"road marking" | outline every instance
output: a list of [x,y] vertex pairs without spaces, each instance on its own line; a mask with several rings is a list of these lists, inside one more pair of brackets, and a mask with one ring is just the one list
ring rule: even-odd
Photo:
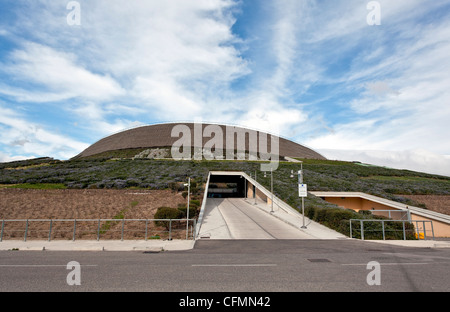
[[[66,265],[33,265],[29,264],[21,265],[7,264],[1,265],[0,263],[0,267],[67,267],[67,263]],[[96,267],[99,265],[79,265],[83,267],[89,266],[87,267]]]
[[277,264],[193,264],[192,267],[273,267],[277,266]]
[[[430,263],[380,263],[380,265],[427,265]],[[349,266],[367,266],[367,263],[357,263],[353,264],[342,264],[340,265]]]

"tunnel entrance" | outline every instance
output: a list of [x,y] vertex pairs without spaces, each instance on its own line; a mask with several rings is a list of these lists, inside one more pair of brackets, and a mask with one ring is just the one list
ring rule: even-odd
[[246,180],[243,176],[239,175],[211,175],[208,190],[208,198],[242,198],[246,197]]

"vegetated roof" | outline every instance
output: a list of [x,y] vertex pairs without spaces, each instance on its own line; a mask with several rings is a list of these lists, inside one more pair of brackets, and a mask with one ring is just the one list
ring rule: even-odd
[[[199,141],[194,139],[195,129],[198,133],[199,126],[203,127],[200,134],[202,147],[211,140],[222,133],[223,138],[222,142],[223,146],[221,150],[225,151],[227,147],[227,138],[228,138],[228,143],[234,141],[234,149],[237,150],[238,146],[238,137],[245,134],[245,151],[250,151],[249,145],[250,139],[257,138],[257,143],[253,141],[250,143],[257,144],[258,152],[271,153],[271,134],[255,130],[240,127],[216,124],[173,123],[165,123],[139,127],[114,134],[104,138],[95,143],[74,158],[84,158],[111,151],[131,149],[156,148],[172,147],[184,135],[188,135],[175,130],[172,136],[173,129],[189,129],[191,136],[190,141],[191,147],[198,147]],[[294,157],[308,159],[326,159],[322,155],[309,148],[284,138],[273,135],[279,139],[279,150],[278,155],[281,157]],[[260,144],[260,138],[267,138],[266,143]],[[233,137],[227,137],[228,132],[234,131]],[[213,131],[210,133],[206,134],[205,129]],[[215,149],[221,149],[215,145]],[[222,130],[216,132],[219,128]],[[213,125],[214,127],[206,128]],[[174,126],[182,126],[177,128]]]

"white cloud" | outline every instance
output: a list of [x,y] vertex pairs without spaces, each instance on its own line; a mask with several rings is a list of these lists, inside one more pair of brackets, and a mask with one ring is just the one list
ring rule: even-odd
[[[4,66],[3,70],[17,79],[22,79],[45,87],[49,94],[57,94],[58,101],[60,100],[77,97],[99,100],[106,100],[120,95],[124,93],[119,84],[109,77],[94,74],[83,68],[76,65],[77,59],[75,55],[69,53],[57,51],[47,46],[36,43],[28,42],[23,42],[23,49],[18,49],[12,52],[10,58],[12,62]],[[33,96],[28,96],[27,100],[32,101]],[[15,90],[22,93],[25,90]],[[28,90],[24,93],[31,93]]]
[[[235,6],[235,2],[227,0],[169,1],[135,1],[125,3],[117,0],[81,2],[82,23],[81,27],[69,27],[65,21],[65,5],[61,6],[62,1],[42,0],[37,3],[26,3],[28,10],[19,12],[15,24],[5,25],[10,35],[20,46],[8,54],[9,58],[3,60],[3,72],[11,77],[9,82],[0,81],[0,93],[17,101],[38,103],[59,102],[63,110],[75,120],[79,130],[90,131],[94,141],[100,137],[138,123],[180,119],[189,120],[210,109],[212,103],[223,107],[223,102],[218,102],[220,92],[227,89],[230,82],[249,73],[247,65],[233,44],[240,40],[231,31],[234,19],[229,11]],[[26,85],[27,89],[10,81],[22,80]],[[43,112],[49,107],[43,106]]]
[[[6,58],[2,58],[2,72],[10,75],[0,81],[0,93],[17,101],[38,103],[59,102],[62,108],[83,131],[92,133],[93,140],[136,123],[152,123],[156,121],[191,120],[200,115],[203,120],[237,124],[270,131],[274,129],[314,148],[405,150],[422,148],[440,154],[449,154],[450,144],[444,134],[449,132],[450,109],[447,104],[450,97],[449,26],[445,18],[428,23],[418,20],[429,11],[439,9],[446,1],[438,0],[425,4],[420,0],[380,1],[382,10],[382,25],[374,27],[366,25],[367,2],[344,0],[332,2],[281,0],[264,5],[265,14],[253,29],[252,42],[233,33],[234,18],[233,9],[241,4],[237,1],[225,0],[120,1],[116,0],[82,1],[82,24],[79,28],[66,25],[65,1],[41,0],[25,3],[28,9],[17,13],[18,19],[12,25],[1,25],[2,35],[14,39],[18,47]],[[26,127],[18,124],[7,129],[13,137],[3,142],[25,142],[28,138],[20,135]],[[330,107],[315,105],[326,97],[333,101],[341,92],[346,94],[339,104]],[[310,87],[335,84],[340,86],[309,94]],[[333,68],[340,64],[344,69],[335,74]],[[245,59],[241,54],[243,46],[249,50]],[[25,87],[10,81],[25,81]],[[35,139],[35,132],[28,130],[30,137]],[[305,139],[313,131],[314,138]],[[308,95],[308,103],[301,98]],[[241,82],[246,87],[235,86]]]
[[[40,125],[25,119],[16,112],[10,109],[0,106],[0,144],[9,146],[8,150],[25,155],[51,156],[63,159],[71,158],[90,145],[73,139],[64,135],[51,132],[45,129]],[[3,159],[17,159],[18,155],[10,156],[3,153]],[[19,156],[24,157],[29,158],[29,156]]]
[[416,150],[394,151],[368,150],[338,150],[320,149],[319,152],[330,160],[358,161],[369,164],[388,167],[398,169],[405,169],[415,171],[441,175],[450,176],[450,155],[441,155],[422,149]]
[[34,156],[11,156],[0,151],[0,163],[7,162],[19,161],[28,159],[35,158]]
[[[450,142],[447,137],[450,132],[450,108],[448,104],[450,97],[449,87],[450,83],[448,55],[450,48],[450,24],[447,18],[428,23],[420,20],[428,11],[439,9],[445,2],[437,1],[427,6],[421,1],[397,1],[393,2],[381,1],[383,18],[382,25],[367,29],[367,25],[354,26],[341,31],[338,27],[333,30],[330,25],[340,25],[339,21],[341,17],[337,14],[335,23],[326,24],[325,28],[317,30],[318,36],[313,36],[325,42],[335,33],[354,44],[365,42],[360,38],[362,33],[371,35],[372,42],[367,42],[369,49],[361,45],[351,62],[348,70],[339,79],[343,89],[353,95],[338,114],[342,119],[332,116],[324,116],[333,121],[333,133],[327,132],[304,141],[311,147],[321,150],[333,149],[333,155],[340,155],[336,150],[342,150],[342,156],[347,160],[349,155],[357,155],[379,164],[401,166],[402,162],[417,170],[424,169],[448,174],[448,160],[443,155],[450,155]],[[374,157],[378,153],[372,151],[379,151],[384,156]],[[353,22],[346,19],[342,25]],[[370,151],[370,157],[363,151]],[[401,149],[408,152],[396,152]],[[345,152],[349,150],[361,152]],[[337,53],[343,52],[338,48]]]

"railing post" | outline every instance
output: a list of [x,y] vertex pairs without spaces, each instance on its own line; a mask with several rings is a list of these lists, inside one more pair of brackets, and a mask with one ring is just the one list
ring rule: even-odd
[[350,238],[352,238],[352,220],[349,221],[350,231]]
[[3,218],[2,222],[2,226],[0,236],[0,241],[1,243],[3,239],[4,227],[5,221]]
[[364,223],[361,219],[360,221],[361,229],[361,240],[364,240]]
[[405,224],[405,221],[402,222],[403,230],[403,239],[406,240]]
[[98,223],[97,236],[97,241],[99,241],[100,237],[100,225],[101,221],[102,220],[98,219]]
[[427,240],[426,233],[426,224],[424,220],[423,222],[424,236],[424,240]]
[[123,219],[122,220],[121,238],[121,241],[123,241],[124,233],[124,224],[125,220]]
[[384,220],[381,220],[382,224],[382,228],[383,240],[385,240],[385,231]]
[[73,236],[73,241],[75,241],[76,231],[76,219],[74,219],[74,223]]
[[24,236],[24,240],[26,243],[27,238],[28,226],[28,218],[26,221],[25,233]]
[[172,223],[172,219],[170,219],[169,222],[169,241],[172,240],[171,235]]
[[148,219],[146,219],[145,228],[145,241],[147,241],[148,231]]
[[48,240],[50,243],[51,239],[52,225],[52,219],[50,219],[49,235]]
[[193,240],[196,240],[196,233],[197,223],[195,218],[193,221]]
[[430,221],[432,230],[433,240],[435,239],[434,234],[434,230],[433,223],[434,222]]

